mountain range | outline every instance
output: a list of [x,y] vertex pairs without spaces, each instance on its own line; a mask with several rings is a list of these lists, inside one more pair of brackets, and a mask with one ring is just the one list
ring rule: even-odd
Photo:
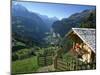
[[15,4],[17,5],[13,5],[12,8],[12,32],[17,34],[25,38],[29,38],[33,40],[34,41],[41,42],[42,41],[43,43],[43,38],[45,37],[45,33],[50,31],[50,27],[52,27],[53,22],[58,20],[56,17],[50,18],[44,15],[40,15],[40,14],[28,11],[27,8],[26,8],[23,6],[19,4]]
[[[29,40],[35,42],[42,43],[46,41],[44,39],[47,35],[44,33],[50,32],[51,27],[55,33],[59,33],[62,37],[65,36],[66,33],[73,27],[80,27],[80,23],[87,19],[91,13],[95,14],[95,9],[91,10],[93,9],[89,10],[85,10],[79,13],[72,14],[71,16],[67,18],[62,18],[64,19],[60,20],[54,16],[54,17],[49,18],[48,16],[39,14],[39,13],[29,11],[27,8],[19,4],[13,4],[12,7],[12,33],[18,35],[16,36],[20,36],[19,40],[21,37],[23,41],[24,40]],[[94,15],[94,23],[97,22],[95,21],[96,17]],[[14,36],[16,35],[12,36],[14,35],[11,36],[15,39]]]

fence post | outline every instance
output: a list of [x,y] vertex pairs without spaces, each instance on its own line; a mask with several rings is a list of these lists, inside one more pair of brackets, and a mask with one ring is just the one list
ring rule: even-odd
[[57,56],[54,57],[54,63],[53,61],[54,65],[54,68],[57,69]]
[[37,62],[40,67],[39,60],[39,54],[37,57]]
[[75,65],[75,61],[73,59],[72,61],[72,70],[74,70]]

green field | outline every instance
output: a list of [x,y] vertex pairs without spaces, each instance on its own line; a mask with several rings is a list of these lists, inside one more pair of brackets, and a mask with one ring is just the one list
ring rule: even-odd
[[12,73],[16,74],[17,73],[23,73],[36,72],[36,71],[39,67],[37,63],[37,57],[36,56],[32,56],[32,57],[26,59],[20,60],[19,60],[12,62]]

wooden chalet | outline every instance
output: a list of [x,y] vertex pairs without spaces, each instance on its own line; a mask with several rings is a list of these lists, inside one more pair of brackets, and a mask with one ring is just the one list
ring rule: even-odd
[[84,62],[88,62],[89,63],[95,60],[96,58],[96,30],[95,29],[87,28],[73,28],[68,32],[69,33],[65,35],[64,39],[67,39],[68,38],[72,40],[73,41],[73,45],[72,50],[78,54],[76,55],[80,55],[81,56],[81,60]]

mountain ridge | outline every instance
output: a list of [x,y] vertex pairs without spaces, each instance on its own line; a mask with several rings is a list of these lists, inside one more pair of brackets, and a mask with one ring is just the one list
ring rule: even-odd
[[[95,9],[90,9],[92,10],[85,10],[79,13],[72,14],[72,15],[67,18],[63,18],[62,20],[54,22],[52,26],[52,27],[54,31],[54,32],[59,33],[61,33],[59,34],[63,37],[72,27],[80,27],[80,24],[86,20],[87,20],[87,19],[90,15],[92,13],[95,15],[96,13],[95,14]],[[94,24],[95,22],[96,17],[94,16],[93,20],[94,18]]]

